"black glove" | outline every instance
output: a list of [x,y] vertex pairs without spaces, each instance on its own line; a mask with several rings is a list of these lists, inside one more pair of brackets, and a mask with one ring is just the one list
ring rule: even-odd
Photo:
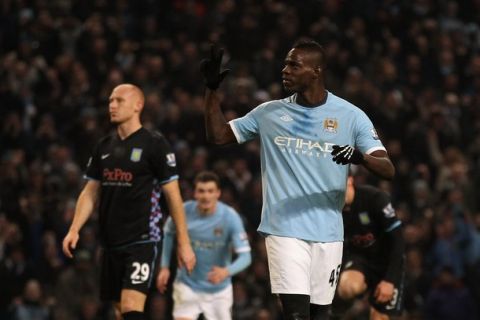
[[200,62],[200,70],[204,78],[204,81],[207,87],[212,90],[216,90],[230,70],[226,69],[220,72],[221,63],[224,50],[223,48],[219,48],[216,44],[212,44],[210,50],[210,58],[204,59]]
[[339,145],[332,146],[333,151],[331,153],[333,157],[332,160],[339,164],[345,165],[350,163],[358,165],[364,163],[364,155],[359,151],[352,147],[348,145],[339,146]]

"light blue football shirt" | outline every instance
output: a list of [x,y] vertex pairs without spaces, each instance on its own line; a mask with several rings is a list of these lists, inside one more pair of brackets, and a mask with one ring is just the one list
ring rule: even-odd
[[[196,201],[187,201],[184,205],[186,215],[188,232],[191,244],[196,256],[196,264],[194,269],[189,276],[185,268],[177,269],[176,280],[184,283],[194,290],[206,292],[218,292],[231,284],[231,277],[227,277],[224,281],[218,284],[213,284],[207,280],[207,275],[214,265],[222,267],[228,266],[232,261],[232,251],[239,253],[251,251],[247,236],[241,219],[238,213],[231,207],[219,201],[215,213],[207,216],[201,215],[198,210]],[[175,226],[170,216],[165,223],[164,231],[166,236],[175,234]]]
[[343,241],[342,209],[344,204],[344,196],[349,166],[336,164],[331,158],[332,145],[351,145],[368,154],[378,150],[385,150],[375,131],[373,124],[364,112],[349,102],[328,92],[325,103],[316,107],[304,107],[296,103],[296,94],[284,99],[271,101],[261,104],[244,116],[229,122],[239,144],[259,136],[261,143],[261,169],[263,189],[263,204],[261,221],[258,229],[261,233],[319,242]]

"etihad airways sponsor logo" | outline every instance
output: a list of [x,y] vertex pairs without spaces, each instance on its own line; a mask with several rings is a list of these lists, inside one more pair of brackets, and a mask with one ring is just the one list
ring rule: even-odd
[[282,152],[314,157],[325,157],[331,153],[332,147],[335,143],[316,141],[301,138],[281,136],[274,137],[274,143],[279,147]]
[[[208,250],[212,250],[224,247],[225,246],[225,242],[224,240],[220,241],[197,240],[192,240],[191,242],[192,248],[198,250],[203,251]],[[215,235],[218,236],[220,235]]]

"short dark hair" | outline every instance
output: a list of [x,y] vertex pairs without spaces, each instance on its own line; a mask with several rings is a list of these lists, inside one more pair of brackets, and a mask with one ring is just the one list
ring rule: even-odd
[[202,182],[202,183],[209,182],[213,182],[218,186],[216,187],[220,188],[220,180],[219,176],[215,173],[211,171],[201,171],[203,172],[199,172],[195,177],[194,182],[194,187],[196,187],[197,183]]
[[326,54],[324,48],[319,43],[312,39],[308,38],[301,38],[294,43],[293,48],[296,49],[301,49],[316,53],[320,56],[319,64],[322,69],[326,69]]

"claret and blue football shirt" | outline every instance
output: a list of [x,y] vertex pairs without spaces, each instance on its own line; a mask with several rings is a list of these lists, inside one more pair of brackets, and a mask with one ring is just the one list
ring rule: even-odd
[[138,242],[155,242],[161,240],[161,231],[160,224],[163,214],[160,205],[160,199],[162,195],[161,185],[178,179],[175,157],[168,142],[160,132],[152,132],[142,127],[123,140],[118,135],[116,131],[100,140],[97,144],[87,166],[85,178],[96,180],[101,184],[101,196],[99,202],[99,221],[102,244],[110,248]]

